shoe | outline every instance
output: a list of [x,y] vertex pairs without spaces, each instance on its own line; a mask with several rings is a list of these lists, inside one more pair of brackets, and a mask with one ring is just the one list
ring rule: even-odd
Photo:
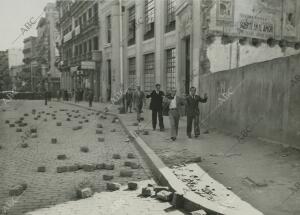
[[160,128],[160,131],[163,132],[164,130],[164,128]]
[[153,131],[157,130],[155,129],[157,128],[153,128]]
[[175,141],[176,139],[176,137],[171,137],[171,140]]
[[193,137],[190,135],[188,135],[188,138],[191,139]]
[[198,138],[199,136],[200,135],[195,135],[195,138]]

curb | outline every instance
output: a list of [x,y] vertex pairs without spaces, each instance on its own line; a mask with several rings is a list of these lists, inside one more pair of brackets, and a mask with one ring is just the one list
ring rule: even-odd
[[[183,209],[190,212],[202,209],[206,211],[208,215],[234,215],[237,213],[224,213],[219,207],[208,200],[200,198],[200,196],[191,191],[186,190],[190,190],[173,174],[171,169],[164,164],[163,162],[155,153],[144,141],[136,132],[130,130],[125,124],[119,114],[114,113],[110,112],[105,112],[101,110],[97,110],[93,108],[86,107],[72,103],[65,103],[63,104],[67,104],[82,108],[107,114],[118,118],[127,135],[131,137],[135,141],[133,141],[136,148],[141,154],[150,168],[155,180],[161,185],[166,186],[170,186],[171,190],[183,196]],[[253,212],[257,212],[250,215],[264,215],[260,212],[253,208]],[[204,170],[199,167],[203,172]]]

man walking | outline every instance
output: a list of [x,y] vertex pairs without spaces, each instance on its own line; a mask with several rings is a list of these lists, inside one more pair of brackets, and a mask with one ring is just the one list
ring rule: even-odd
[[94,98],[94,94],[92,89],[89,89],[88,99],[89,103],[89,107],[92,107],[92,103]]
[[143,105],[145,98],[144,92],[141,91],[140,86],[137,86],[137,89],[134,95],[134,102],[136,106],[137,118],[138,122],[142,121],[141,120],[141,114],[143,106]]
[[146,96],[146,98],[151,98],[150,107],[150,108],[152,111],[152,122],[153,130],[156,130],[157,118],[158,115],[160,131],[164,131],[164,127],[162,111],[162,105],[164,93],[163,91],[160,91],[160,84],[156,84],[156,89],[152,91],[152,93],[151,94]]
[[184,99],[176,95],[176,89],[172,89],[171,94],[170,96],[164,98],[164,102],[165,102],[169,109],[169,117],[171,128],[171,140],[175,141],[178,135],[179,120],[181,115],[183,115],[183,108],[185,104]]
[[126,105],[126,114],[128,111],[129,108],[129,112],[132,113],[132,109],[133,95],[131,88],[128,88],[128,89],[125,95]]
[[191,87],[190,89],[190,93],[187,97],[186,99],[187,117],[187,134],[188,138],[192,138],[192,136],[191,136],[193,121],[194,123],[194,134],[196,138],[200,135],[199,118],[199,106],[198,108],[199,102],[204,103],[206,103],[208,98],[206,93],[204,94],[204,98],[200,97],[201,96],[196,95],[196,89],[195,87]]

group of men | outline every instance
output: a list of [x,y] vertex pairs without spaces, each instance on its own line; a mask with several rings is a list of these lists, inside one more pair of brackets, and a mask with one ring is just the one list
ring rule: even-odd
[[176,95],[176,89],[172,89],[171,94],[165,95],[163,91],[160,90],[161,86],[160,84],[156,84],[156,88],[150,94],[145,96],[144,92],[139,88],[139,85],[134,93],[130,88],[125,94],[126,102],[126,113],[129,109],[131,111],[133,104],[135,108],[137,113],[137,119],[140,123],[141,119],[142,108],[146,98],[151,98],[150,107],[152,111],[152,124],[153,130],[156,130],[157,122],[158,118],[160,131],[164,131],[163,114],[169,116],[170,123],[171,129],[171,140],[175,141],[178,135],[179,121],[181,116],[187,115],[187,126],[186,130],[188,138],[192,138],[192,128],[194,124],[194,134],[196,138],[200,135],[199,114],[199,103],[206,103],[208,98],[206,92],[203,98],[196,94],[196,88],[191,86],[190,90],[189,95],[183,97]]

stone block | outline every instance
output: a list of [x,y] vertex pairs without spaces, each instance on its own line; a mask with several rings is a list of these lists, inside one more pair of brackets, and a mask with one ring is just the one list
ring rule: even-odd
[[138,126],[139,124],[136,122],[131,125],[135,126]]
[[104,142],[105,140],[105,138],[103,137],[99,137],[98,140],[98,142]]
[[132,153],[128,153],[127,158],[132,159],[136,158],[136,156]]
[[62,126],[62,123],[61,122],[57,122],[56,125],[57,126]]
[[207,215],[207,213],[203,210],[199,210],[191,212],[191,215]]
[[118,183],[114,183],[110,182],[106,184],[106,186],[107,190],[111,191],[115,191],[120,189],[121,188],[121,184]]
[[45,166],[41,166],[37,168],[37,172],[46,172],[46,167]]
[[173,193],[165,190],[163,190],[161,191],[156,194],[156,198],[162,201],[166,202],[170,202],[172,199]]
[[90,121],[87,119],[83,121],[86,123],[88,123]]
[[22,129],[21,128],[17,128],[16,131],[17,132],[22,132]]
[[33,133],[37,133],[37,128],[30,128],[30,132]]
[[67,118],[66,121],[71,121],[70,118]]
[[93,192],[91,188],[87,187],[88,188],[84,188],[80,190],[80,195],[82,199],[88,198],[92,196],[93,194]]
[[131,167],[132,163],[131,161],[125,161],[124,164],[124,166]]
[[65,160],[67,158],[65,154],[60,154],[62,155],[57,155],[57,159],[60,160]]
[[143,190],[142,191],[141,195],[144,197],[148,197],[152,196],[152,193],[153,191],[151,187],[145,187],[141,189]]
[[15,127],[15,124],[9,124],[9,127]]
[[27,113],[25,113],[24,116],[29,116],[29,114]]
[[57,173],[63,173],[68,171],[68,167],[66,166],[59,166],[61,167],[57,167]]
[[46,117],[43,121],[47,122],[45,121],[47,121]]
[[97,128],[103,128],[103,125],[101,124],[97,124]]
[[94,171],[96,168],[96,166],[91,164],[86,164],[82,166],[83,171],[90,172]]
[[37,138],[38,137],[37,133],[32,133],[31,136],[31,138]]
[[138,188],[138,184],[135,182],[128,182],[128,189],[131,190],[137,190]]
[[134,162],[131,162],[131,166],[130,164],[131,169],[139,169],[140,167],[140,165]]
[[57,138],[51,138],[51,143],[53,144],[57,144],[58,140],[57,142]]
[[171,204],[176,208],[183,208],[184,204],[184,199],[183,194],[178,194],[180,193],[175,192],[173,195]]
[[80,151],[85,153],[89,152],[89,148],[85,146],[81,147],[80,146]]
[[133,175],[133,171],[127,170],[121,170],[120,173],[120,177],[132,177]]
[[8,124],[11,122],[9,120],[5,120],[5,123]]
[[96,134],[103,134],[103,131],[98,129],[96,130]]
[[112,175],[103,175],[103,180],[108,181],[113,179],[115,177]]
[[116,129],[111,129],[111,132],[116,132]]
[[114,170],[115,167],[114,164],[105,164],[105,170]]
[[96,164],[96,168],[97,170],[101,170],[105,169],[105,164],[103,163],[99,163],[101,164]]
[[147,130],[143,131],[143,135],[149,135],[149,131],[145,131]]
[[113,159],[121,159],[121,158],[120,154],[113,154]]
[[79,165],[75,165],[77,164],[69,166],[68,167],[68,172],[74,172],[79,170]]
[[81,121],[77,122],[80,124],[83,124],[83,122]]

